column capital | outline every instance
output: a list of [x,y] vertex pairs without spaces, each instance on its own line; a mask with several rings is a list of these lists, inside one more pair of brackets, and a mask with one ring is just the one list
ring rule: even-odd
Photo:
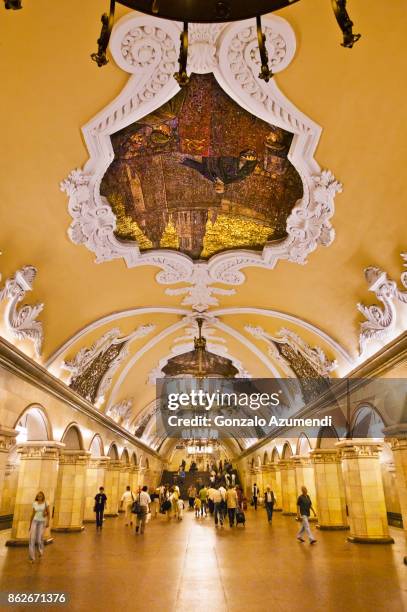
[[1,426],[0,425],[0,452],[8,453],[12,447],[16,445],[16,438],[18,434],[17,430]]
[[402,423],[390,426],[383,429],[385,436],[385,440],[391,444],[392,450],[403,450],[407,449],[407,423]]
[[293,464],[290,459],[292,458],[288,459],[280,459],[277,463],[278,467],[283,470],[286,469],[290,468]]
[[123,464],[118,460],[114,460],[110,459],[110,461],[107,467],[108,470],[115,471],[120,471],[123,466]]
[[103,456],[95,457],[90,456],[88,462],[88,467],[90,468],[94,468],[107,467],[110,461],[111,461],[110,457]]
[[338,448],[341,456],[341,458],[370,458],[377,459],[382,448],[382,443],[361,439],[357,439],[355,440],[345,440],[335,443],[336,448]]
[[310,452],[311,463],[340,463],[340,455],[338,449],[316,449],[311,451]]
[[310,457],[308,457],[297,455],[293,455],[289,460],[294,466],[298,466],[300,465],[304,466],[308,466],[312,463]]
[[48,441],[29,441],[20,443],[17,447],[17,452],[20,454],[21,460],[55,460],[59,458],[60,450],[65,448],[65,444],[60,442],[52,441],[46,440]]
[[78,465],[88,464],[88,461],[91,454],[90,451],[76,450],[65,450],[65,449],[60,452],[60,464],[67,465],[71,464]]

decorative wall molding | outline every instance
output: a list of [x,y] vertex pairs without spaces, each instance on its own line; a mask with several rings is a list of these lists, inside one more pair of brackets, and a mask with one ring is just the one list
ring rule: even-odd
[[[342,189],[330,171],[322,171],[313,157],[322,129],[295,107],[280,91],[274,78],[267,84],[258,79],[259,63],[256,33],[253,20],[217,25],[191,24],[189,62],[188,69],[202,74],[212,72],[222,88],[234,101],[253,115],[294,134],[289,157],[303,180],[303,197],[296,204],[287,221],[287,237],[280,242],[266,244],[262,252],[243,250],[231,250],[212,256],[208,262],[194,262],[185,254],[169,250],[152,250],[141,253],[136,243],[120,241],[115,237],[116,219],[108,203],[99,193],[100,182],[114,155],[110,137],[114,133],[156,109],[173,97],[180,90],[172,75],[176,70],[181,24],[132,13],[119,20],[112,33],[110,48],[117,65],[132,75],[120,95],[82,129],[90,157],[84,168],[75,170],[60,185],[69,198],[68,208],[73,220],[68,232],[73,243],[84,245],[95,254],[97,263],[123,257],[128,267],[151,265],[161,269],[155,279],[161,284],[188,283],[191,287],[167,289],[170,295],[185,295],[183,304],[191,305],[194,310],[203,312],[217,303],[216,295],[230,294],[235,290],[213,287],[215,283],[237,286],[246,281],[242,269],[251,265],[272,270],[280,259],[305,264],[309,254],[321,245],[328,246],[335,237],[330,220],[334,212],[334,197]],[[276,74],[288,66],[294,56],[296,44],[293,30],[285,20],[273,14],[263,18],[270,64]]]
[[281,354],[276,345],[286,344],[293,350],[295,354],[300,354],[311,366],[316,373],[322,377],[326,377],[330,376],[331,372],[337,368],[337,361],[328,359],[323,350],[319,347],[312,347],[294,332],[284,327],[274,336],[266,332],[262,327],[248,325],[244,328],[250,335],[267,343],[269,354],[274,358],[282,365],[285,372],[289,377],[294,377],[298,375],[293,371],[292,366],[288,359]]
[[122,400],[122,401],[106,409],[106,415],[111,418],[116,422],[127,429],[129,429],[129,424],[131,420],[132,416],[133,404],[133,398]]
[[6,280],[3,288],[0,292],[0,301],[7,301],[4,316],[4,321],[7,329],[13,337],[19,340],[29,340],[33,343],[36,357],[40,357],[44,336],[42,323],[36,320],[44,307],[44,303],[39,303],[32,305],[25,305],[18,307],[19,303],[23,301],[27,292],[32,291],[35,278],[38,270],[34,266],[28,265],[18,270],[13,277]]
[[[364,271],[365,278],[368,284],[368,288],[383,305],[382,307],[377,305],[367,306],[362,303],[357,304],[358,309],[366,319],[360,325],[360,333],[359,338],[360,354],[363,355],[369,343],[375,340],[383,340],[389,337],[392,332],[396,331],[399,324],[399,314],[397,304],[407,305],[407,291],[399,290],[397,283],[389,278],[386,272],[379,267],[369,266]],[[404,271],[400,277],[402,286],[407,290],[407,271]],[[407,253],[400,253],[404,262],[403,266],[407,268]],[[405,327],[399,331],[405,331]]]
[[110,386],[114,375],[120,365],[128,355],[130,342],[136,339],[145,337],[155,329],[155,325],[149,324],[138,327],[133,333],[121,338],[119,328],[111,329],[94,342],[90,348],[81,348],[72,360],[63,361],[62,367],[71,373],[69,385],[81,395],[93,403],[97,403],[103,401],[105,393]]

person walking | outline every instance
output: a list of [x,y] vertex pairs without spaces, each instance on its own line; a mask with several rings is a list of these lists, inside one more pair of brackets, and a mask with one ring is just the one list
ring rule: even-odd
[[30,518],[29,533],[29,555],[31,563],[35,563],[36,557],[35,551],[37,545],[39,556],[41,558],[44,550],[43,533],[45,528],[48,527],[49,521],[49,509],[45,499],[45,494],[41,491],[39,491],[36,496],[32,508],[32,513]]
[[133,524],[132,519],[132,512],[131,514],[132,505],[135,499],[130,486],[126,486],[126,491],[122,494],[120,505],[120,509],[124,508],[125,516],[125,526],[131,525]]
[[201,507],[201,501],[199,497],[196,497],[194,501],[195,517],[198,518],[200,517]]
[[259,494],[259,489],[256,483],[254,483],[252,489],[252,505],[253,505],[255,510],[257,511],[257,507]]
[[138,495],[137,500],[139,503],[139,511],[136,516],[136,526],[135,530],[136,534],[143,534],[145,530],[146,521],[150,503],[151,503],[151,499],[148,493],[148,489],[147,485],[144,485],[141,491]]
[[276,500],[273,492],[270,487],[269,484],[266,488],[264,500],[265,502],[265,506],[269,523],[272,523],[273,511],[274,505]]
[[309,543],[313,545],[317,541],[314,537],[311,531],[309,524],[310,511],[312,510],[314,516],[317,516],[314,509],[306,487],[302,486],[301,488],[302,494],[298,497],[297,502],[297,518],[302,520],[302,524],[300,529],[297,534],[297,538],[302,544],[305,540],[301,537],[305,531],[309,539]]
[[104,512],[107,500],[107,497],[104,492],[104,487],[101,486],[99,489],[99,493],[97,493],[94,499],[95,501],[94,507],[94,511],[96,514],[96,530],[102,531],[103,524],[103,520]]
[[197,490],[195,486],[191,484],[188,490],[189,509],[192,510],[194,507],[194,502],[197,495]]
[[224,512],[224,505],[225,501],[220,489],[214,489],[212,494],[212,498],[214,503],[214,518],[215,526],[217,527],[219,522],[221,526],[223,526]]
[[237,493],[234,487],[230,486],[226,493],[226,502],[229,521],[229,524],[231,528],[234,526],[236,511],[237,506],[238,508],[238,500]]
[[203,487],[199,490],[199,497],[201,501],[201,516],[203,516],[205,512],[205,517],[207,514],[207,490],[205,486],[201,486]]
[[179,498],[177,502],[177,515],[178,521],[181,521],[183,518],[184,504],[184,500],[183,502],[182,498]]

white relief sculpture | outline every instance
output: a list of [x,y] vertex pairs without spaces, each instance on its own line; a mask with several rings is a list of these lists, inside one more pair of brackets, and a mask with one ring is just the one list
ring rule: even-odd
[[121,337],[121,333],[119,328],[113,328],[104,334],[92,344],[91,348],[84,348],[80,349],[73,359],[64,361],[61,367],[70,372],[70,377],[68,383],[75,388],[75,384],[81,376],[89,372],[96,360],[104,355],[113,347],[117,346],[117,354],[113,354],[111,359],[107,361],[104,368],[99,372],[88,374],[95,379],[91,389],[92,396],[87,393],[87,384],[82,385],[78,392],[83,388],[85,396],[88,400],[99,404],[103,401],[105,393],[111,385],[113,377],[118,368],[127,356],[129,352],[129,345],[133,340],[145,337],[155,329],[155,325],[148,324],[139,326],[135,331],[125,337]]
[[200,312],[204,312],[211,306],[216,306],[219,302],[215,295],[233,295],[236,290],[216,287],[212,286],[214,281],[210,276],[208,268],[206,264],[196,264],[192,270],[192,273],[187,281],[191,286],[172,289],[166,289],[165,293],[169,295],[185,295],[181,305],[190,305],[194,311]]
[[274,336],[266,332],[262,327],[247,325],[244,329],[252,336],[266,342],[271,356],[278,360],[283,367],[286,374],[291,377],[296,376],[286,359],[280,353],[276,348],[276,344],[286,344],[298,354],[301,354],[306,360],[320,376],[328,377],[336,369],[338,365],[336,360],[329,360],[323,350],[319,347],[312,347],[294,332],[284,327]]
[[122,400],[122,401],[112,406],[107,408],[106,415],[111,418],[120,425],[128,429],[132,416],[133,402],[133,398]]
[[42,323],[36,319],[43,309],[44,304],[40,303],[29,305],[18,306],[24,298],[27,292],[33,290],[33,284],[38,270],[33,266],[25,266],[16,272],[12,278],[6,280],[4,287],[0,292],[0,301],[7,301],[4,316],[5,325],[10,334],[18,340],[29,340],[33,343],[36,356],[40,357],[43,340],[43,328]]
[[[69,209],[73,221],[68,233],[73,242],[84,245],[96,254],[97,263],[123,257],[128,267],[151,265],[160,268],[155,280],[161,284],[187,283],[192,286],[167,289],[167,293],[185,296],[183,303],[200,312],[217,303],[216,295],[230,295],[234,289],[212,287],[216,282],[236,286],[246,281],[242,269],[251,266],[272,269],[281,258],[304,265],[309,254],[321,245],[328,246],[335,237],[330,220],[334,212],[334,197],[342,189],[330,171],[321,171],[313,155],[322,129],[295,107],[279,90],[275,78],[266,84],[258,78],[259,56],[253,20],[228,24],[192,24],[190,28],[190,53],[188,69],[204,74],[212,72],[219,84],[235,102],[258,118],[295,134],[288,157],[303,180],[303,197],[296,204],[287,221],[287,237],[280,242],[266,244],[262,252],[236,249],[213,255],[208,262],[195,262],[186,255],[169,249],[140,252],[136,243],[121,241],[115,237],[115,217],[108,203],[99,193],[100,181],[114,156],[110,135],[160,107],[178,92],[179,88],[172,75],[178,68],[177,62],[181,24],[133,13],[122,18],[115,26],[111,37],[110,50],[117,64],[132,75],[120,95],[82,129],[90,156],[83,170],[76,170],[60,185],[69,197]],[[296,44],[293,30],[285,20],[273,14],[262,18],[270,64],[275,74],[287,67],[294,57]]]
[[[378,267],[370,266],[365,269],[364,273],[369,289],[383,305],[382,307],[377,305],[367,306],[361,303],[357,303],[358,310],[362,313],[366,320],[360,324],[360,334],[359,338],[360,354],[364,353],[369,343],[374,340],[383,340],[389,336],[398,326],[398,304],[403,305],[407,304],[407,291],[400,291],[396,282],[388,278],[387,273]],[[407,273],[405,270],[401,275],[400,279],[403,287],[407,290]],[[401,256],[404,262],[404,267],[407,267],[407,253],[402,253]]]

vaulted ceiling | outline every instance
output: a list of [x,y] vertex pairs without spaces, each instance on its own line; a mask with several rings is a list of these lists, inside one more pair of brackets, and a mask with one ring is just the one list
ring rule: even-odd
[[[0,268],[3,282],[28,263],[37,269],[32,292],[25,294],[24,303],[42,302],[45,306],[38,318],[43,323],[44,339],[41,355],[36,358],[28,341],[16,340],[5,327],[2,333],[67,382],[70,375],[61,363],[74,360],[80,349],[89,348],[111,330],[117,328],[116,338],[130,338],[126,355],[117,367],[98,407],[103,410],[130,398],[133,406],[132,424],[154,400],[154,374],[179,347],[191,342],[191,306],[183,302],[185,295],[171,295],[165,290],[189,286],[184,282],[168,286],[157,282],[158,265],[127,266],[122,258],[95,264],[95,254],[82,245],[74,244],[66,232],[72,221],[60,184],[74,168],[82,168],[89,156],[80,129],[122,92],[130,76],[112,60],[101,70],[88,58],[98,35],[100,14],[107,3],[99,0],[60,2],[26,0],[22,12],[2,11],[0,70],[3,75],[0,118],[2,149],[1,175]],[[340,46],[340,35],[327,0],[314,0],[311,7],[305,0],[279,12],[294,30],[297,50],[291,64],[274,77],[279,89],[306,117],[323,129],[314,157],[321,168],[329,168],[344,188],[335,198],[335,210],[331,220],[336,235],[329,247],[320,246],[309,254],[305,264],[281,260],[272,268],[245,266],[243,283],[232,287],[234,293],[213,295],[216,302],[206,308],[208,341],[214,349],[232,358],[245,373],[255,377],[288,376],[271,343],[285,328],[296,335],[308,349],[321,348],[328,362],[337,360],[336,376],[348,372],[358,361],[360,323],[365,320],[356,307],[357,302],[378,303],[364,277],[364,269],[374,264],[387,272],[390,278],[399,282],[402,266],[400,255],[407,247],[406,191],[404,173],[407,150],[404,107],[407,93],[405,39],[407,12],[404,0],[393,0],[388,4],[351,1],[352,17],[363,37],[351,51]],[[154,325],[133,338],[134,330]],[[230,290],[231,286],[217,282],[216,287]],[[255,335],[249,327],[263,330]]]

